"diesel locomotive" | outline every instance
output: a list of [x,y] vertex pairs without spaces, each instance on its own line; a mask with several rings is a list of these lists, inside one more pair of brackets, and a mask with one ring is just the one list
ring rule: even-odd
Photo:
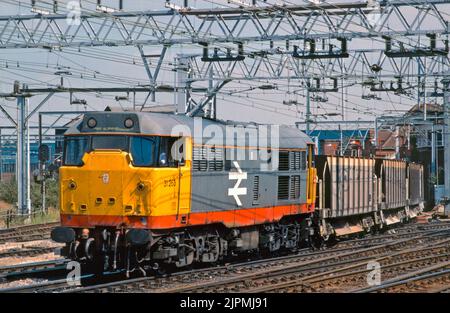
[[423,206],[423,173],[420,165],[402,161],[358,158],[314,156],[314,143],[301,131],[293,127],[255,124],[242,124],[193,118],[174,113],[126,112],[88,112],[65,133],[63,164],[59,171],[61,226],[54,228],[51,234],[52,240],[66,244],[61,253],[68,258],[88,264],[99,272],[109,270],[144,271],[149,268],[182,267],[197,263],[214,263],[226,257],[248,252],[271,253],[282,250],[292,250],[304,245],[317,245],[331,238],[369,231],[410,219],[419,213]]

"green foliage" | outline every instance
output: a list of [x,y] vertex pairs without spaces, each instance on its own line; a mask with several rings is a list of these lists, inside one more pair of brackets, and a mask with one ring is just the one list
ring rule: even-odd
[[[15,205],[17,202],[17,184],[15,180],[5,181],[0,182],[0,199],[8,203]],[[46,208],[59,208],[59,200],[58,180],[46,180]],[[39,210],[42,205],[41,186],[39,183],[31,182],[31,201],[33,210]]]
[[[46,180],[46,207],[49,208],[49,207],[54,208],[58,208],[58,201],[59,197],[58,184],[57,180]],[[33,182],[31,185],[31,200],[33,209],[38,209],[42,207],[41,185]]]
[[47,183],[47,197],[46,195],[47,207],[49,207],[59,209],[59,181],[57,180],[48,180]]
[[34,213],[28,217],[27,216],[13,215],[10,217],[9,222],[7,221],[8,217],[4,211],[0,216],[0,229],[3,228],[19,226],[24,225],[37,224],[41,224],[46,223],[55,222],[59,221],[60,217],[59,210],[53,208],[49,208],[45,214],[39,211]]
[[15,204],[17,201],[17,184],[15,180],[12,180],[8,181],[1,181],[0,184],[0,200],[2,200],[10,204]]

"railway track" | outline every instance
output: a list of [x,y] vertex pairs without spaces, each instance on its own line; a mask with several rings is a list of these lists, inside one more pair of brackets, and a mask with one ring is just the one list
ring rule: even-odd
[[19,242],[37,240],[46,239],[50,239],[50,232],[52,228],[59,225],[59,222],[50,223],[29,225],[6,229],[0,229],[0,244],[10,242]]
[[[140,278],[132,280],[122,281],[106,284],[86,287],[67,291],[82,292],[186,292],[192,288],[195,283],[202,282],[210,283],[212,278],[231,279],[239,279],[245,276],[252,276],[255,272],[262,272],[265,276],[268,271],[275,271],[288,268],[295,269],[302,266],[309,267],[322,262],[323,266],[330,266],[334,263],[341,263],[345,265],[346,259],[351,259],[358,255],[365,255],[366,259],[371,254],[375,254],[389,246],[394,250],[400,246],[407,246],[408,242],[413,242],[419,240],[423,240],[423,233],[415,238],[401,239],[375,246],[367,247],[363,247],[355,242],[350,246],[331,249],[287,256],[279,258],[234,264],[229,266],[203,270],[177,273],[168,277],[158,278]],[[205,291],[194,288],[196,292]],[[448,236],[448,233],[440,236]],[[208,290],[210,285],[204,289]],[[170,290],[170,286],[175,286],[171,289]],[[243,291],[249,291],[245,288]]]
[[438,222],[440,223],[422,224],[411,224],[403,225],[402,227],[390,229],[387,233],[383,233],[374,235],[369,235],[362,238],[352,239],[345,239],[339,242],[339,244],[344,245],[349,245],[353,244],[362,246],[368,244],[382,243],[389,239],[393,239],[406,238],[409,236],[422,233],[429,231],[446,230],[450,230],[450,222]]
[[358,293],[381,292],[397,293],[400,292],[434,292],[432,293],[441,292],[450,292],[450,261],[446,261],[441,263],[408,273],[392,279],[385,281],[381,285],[368,288],[359,289],[353,291]]
[[[397,229],[395,233],[372,236],[365,238],[348,240],[340,242],[334,247],[316,251],[306,249],[300,250],[296,255],[288,255],[274,258],[239,262],[222,266],[179,272],[159,277],[142,277],[123,280],[123,275],[105,283],[99,283],[94,281],[95,285],[83,287],[68,286],[65,281],[56,281],[5,290],[0,290],[2,292],[144,292],[176,292],[201,291],[201,283],[211,283],[212,278],[235,279],[241,279],[244,274],[250,276],[263,271],[275,271],[287,267],[291,269],[310,267],[323,272],[320,268],[341,268],[352,264],[358,261],[366,261],[384,254],[394,253],[398,249],[404,250],[416,246],[425,241],[430,242],[449,235],[450,231],[450,223],[437,223],[435,224],[423,225],[411,224]],[[244,291],[249,291],[247,287]]]
[[[421,238],[424,244],[419,246],[418,250],[410,253],[416,253],[432,242],[441,238],[436,236],[425,240],[421,237],[400,240],[388,245],[378,245],[373,247],[361,249],[354,252],[340,255],[336,257],[328,256],[318,259],[285,266],[270,268],[264,270],[213,281],[175,287],[175,288],[155,290],[157,292],[258,292],[279,291],[283,288],[297,286],[303,286],[303,283],[315,277],[319,282],[325,278],[328,274],[332,275],[356,264],[359,266],[367,266],[368,262],[381,256],[390,258],[400,251],[410,249],[416,245]],[[448,236],[448,232],[447,234],[442,236]]]
[[20,248],[8,249],[10,250],[0,252],[0,260],[1,258],[10,257],[30,257],[48,253],[50,253],[54,252],[56,248],[54,247],[28,247],[24,248]]
[[[303,249],[296,255],[290,255],[268,259],[256,260],[238,263],[231,265],[226,265],[212,268],[200,269],[178,272],[160,277],[150,276],[152,277],[141,277],[132,279],[110,282],[103,284],[85,287],[81,289],[88,291],[97,289],[103,286],[107,288],[117,286],[121,287],[123,283],[131,286],[135,283],[145,282],[157,286],[163,285],[167,283],[173,283],[181,279],[182,280],[189,278],[206,279],[216,275],[220,275],[234,271],[236,267],[242,265],[238,271],[248,271],[252,270],[256,267],[263,267],[270,266],[271,262],[284,262],[289,263],[294,258],[300,256],[313,259],[315,257],[324,253],[329,253],[336,254],[345,251],[352,251],[358,248],[353,246],[351,247],[336,248],[311,252],[310,249]],[[15,288],[11,288],[0,290],[0,292],[58,292],[71,291],[73,287],[66,284],[65,281],[53,281]]]
[[[212,268],[205,268],[178,272],[168,275],[164,275],[160,277],[153,276],[147,277],[142,277],[99,284],[82,288],[75,290],[86,291],[96,290],[104,287],[109,289],[115,287],[122,288],[125,283],[127,289],[135,283],[139,284],[143,282],[148,283],[156,287],[168,283],[172,283],[190,278],[201,279],[207,279],[213,276],[233,272],[237,266],[242,266],[238,271],[249,271],[259,266],[263,267],[270,266],[270,262],[278,262],[283,261],[289,263],[293,257],[303,256],[306,258],[312,258],[324,253],[338,253],[344,251],[351,251],[356,248],[346,247],[345,248],[333,249],[333,251],[326,250],[314,251],[312,252],[308,249],[301,250],[298,255],[290,255],[269,259],[255,260],[220,266]],[[63,281],[54,281],[56,282],[43,283],[15,288],[0,289],[0,292],[71,292],[73,287],[69,286]],[[86,278],[91,276],[86,276]]]
[[24,263],[15,265],[5,266],[0,266],[0,281],[6,281],[14,279],[17,279],[25,277],[26,278],[39,271],[51,271],[56,268],[65,267],[67,260],[65,259],[57,259],[53,260],[45,261]]
[[[368,268],[368,262],[361,261],[343,267],[339,267],[314,274],[304,275],[295,274],[288,277],[276,278],[272,278],[270,283],[264,282],[249,288],[248,292],[354,292],[354,288],[359,285],[362,289],[368,285],[367,278],[373,268]],[[433,268],[448,265],[450,260],[450,240],[446,240],[445,244],[441,243],[433,247],[424,246],[380,257],[372,260],[379,263],[383,280],[395,279],[399,275],[406,274],[415,269],[422,268]]]

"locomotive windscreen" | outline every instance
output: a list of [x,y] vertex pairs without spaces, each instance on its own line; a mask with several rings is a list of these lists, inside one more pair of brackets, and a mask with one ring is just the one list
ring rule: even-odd
[[111,149],[115,149],[119,150],[128,151],[128,138],[125,136],[92,136],[92,150]]
[[64,157],[64,165],[73,165],[77,166],[82,165],[82,158],[84,154],[88,149],[89,136],[73,136],[65,138]]
[[146,136],[90,135],[84,136],[66,136],[65,140],[64,157],[64,165],[69,166],[80,166],[83,164],[82,159],[85,153],[94,150],[119,150],[131,153],[134,166],[145,167],[160,167],[167,166],[172,167],[176,166],[175,162],[172,157],[171,152],[172,146],[178,138],[172,137]]
[[156,149],[158,145],[158,137],[131,137],[130,150],[133,158],[133,162],[135,166],[156,166]]

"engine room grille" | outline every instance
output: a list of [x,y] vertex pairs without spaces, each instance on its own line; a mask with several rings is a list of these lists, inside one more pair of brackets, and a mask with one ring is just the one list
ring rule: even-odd
[[224,155],[223,157],[224,152],[223,148],[218,148],[214,146],[210,147],[201,146],[194,146],[193,151],[193,170],[198,171],[222,171],[224,167]]
[[253,185],[253,204],[257,204],[259,201],[259,176],[254,176]]
[[202,171],[206,171],[207,169],[207,151],[206,147],[202,146],[200,147],[198,146],[194,146],[193,151],[193,170]]
[[300,176],[296,175],[290,177],[290,199],[298,199],[300,196]]
[[279,170],[282,171],[288,171],[289,169],[289,151],[279,151]]
[[209,148],[208,153],[208,169],[211,171],[222,171],[224,166],[223,163],[224,159],[223,152],[223,148],[218,148],[214,146]]
[[289,166],[290,170],[299,170],[300,168],[300,151],[291,151],[289,154]]
[[307,166],[307,164],[306,151],[301,151],[300,154],[300,169],[302,170],[306,170]]
[[279,176],[278,179],[278,200],[288,200],[289,198],[289,181],[290,177],[288,176]]
[[289,154],[289,170],[305,170],[306,168],[306,152],[304,151],[290,151]]

